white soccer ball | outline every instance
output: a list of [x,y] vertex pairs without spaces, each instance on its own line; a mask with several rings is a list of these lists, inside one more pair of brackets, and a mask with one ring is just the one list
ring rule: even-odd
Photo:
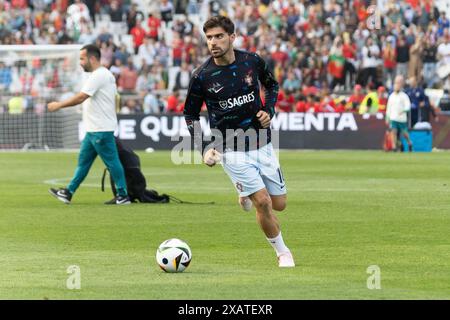
[[187,243],[179,239],[172,238],[161,243],[156,253],[156,259],[158,264],[163,271],[171,273],[182,272],[188,267],[192,257],[192,253],[190,248]]

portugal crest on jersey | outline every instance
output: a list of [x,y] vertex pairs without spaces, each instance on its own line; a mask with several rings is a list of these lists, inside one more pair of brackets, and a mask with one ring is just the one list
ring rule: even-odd
[[253,78],[251,74],[252,73],[248,73],[245,77],[244,80],[247,85],[250,86],[253,84]]

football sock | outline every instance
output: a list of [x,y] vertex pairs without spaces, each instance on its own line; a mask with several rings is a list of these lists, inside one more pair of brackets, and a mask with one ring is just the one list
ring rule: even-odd
[[277,255],[278,256],[283,253],[288,252],[290,251],[288,247],[285,244],[282,237],[281,230],[279,234],[277,237],[273,238],[267,238],[268,241],[274,249],[276,251]]

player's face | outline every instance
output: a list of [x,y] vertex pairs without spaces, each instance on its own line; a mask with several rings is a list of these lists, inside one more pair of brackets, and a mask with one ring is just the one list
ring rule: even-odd
[[402,91],[403,83],[403,79],[401,78],[396,78],[394,81],[394,91],[399,92],[401,89]]
[[91,72],[92,70],[92,66],[87,55],[87,51],[85,50],[81,50],[80,53],[80,64],[84,71],[87,72]]
[[206,36],[208,48],[211,54],[215,58],[219,58],[225,55],[229,51],[231,47],[235,37],[234,33],[230,35],[221,27],[216,27],[210,29],[206,31]]

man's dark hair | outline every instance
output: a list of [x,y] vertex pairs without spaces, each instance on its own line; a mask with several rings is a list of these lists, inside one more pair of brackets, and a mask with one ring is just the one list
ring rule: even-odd
[[86,50],[88,58],[92,56],[96,58],[96,59],[100,61],[101,55],[100,49],[95,45],[90,44],[82,47],[81,50]]
[[204,33],[205,33],[210,29],[217,27],[221,27],[222,28],[230,35],[234,33],[234,28],[235,30],[234,24],[229,18],[224,16],[219,15],[210,18],[204,23],[203,28]]

